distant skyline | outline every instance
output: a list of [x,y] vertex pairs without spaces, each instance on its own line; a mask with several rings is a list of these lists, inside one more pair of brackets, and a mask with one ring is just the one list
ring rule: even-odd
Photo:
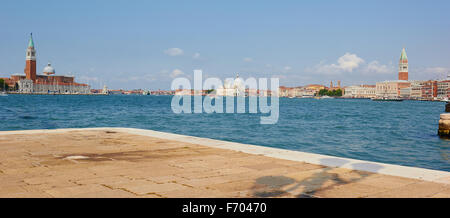
[[172,78],[180,76],[193,76],[193,69],[203,69],[204,75],[226,79],[239,73],[241,77],[279,77],[281,86],[298,86],[315,83],[327,85],[340,79],[343,85],[373,84],[377,81],[397,79],[398,63],[403,46],[409,57],[409,80],[440,79],[450,73],[450,2],[446,1],[231,1],[47,1],[2,1],[0,12],[0,77],[6,77],[12,74],[23,74],[25,63],[25,52],[30,32],[32,32],[36,49],[38,74],[50,61],[55,68],[57,75],[75,75],[78,82],[88,83],[94,88],[100,88],[105,84],[111,89],[170,89]]

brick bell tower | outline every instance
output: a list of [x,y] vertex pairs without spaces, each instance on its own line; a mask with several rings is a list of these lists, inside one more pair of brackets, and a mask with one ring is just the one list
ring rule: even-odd
[[400,59],[399,64],[399,70],[398,79],[401,80],[408,80],[408,59],[406,53],[405,48],[403,48]]
[[36,80],[36,52],[34,46],[33,37],[32,39],[32,34],[31,32],[28,46],[26,52],[26,65],[24,71],[24,72],[26,75],[26,79],[32,80],[34,83]]

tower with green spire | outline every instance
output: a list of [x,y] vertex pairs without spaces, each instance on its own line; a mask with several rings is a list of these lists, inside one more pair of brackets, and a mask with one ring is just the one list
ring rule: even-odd
[[403,48],[399,62],[399,70],[398,79],[401,80],[408,80],[408,59],[406,53],[405,48]]
[[34,42],[32,37],[32,33],[31,32],[26,53],[26,65],[24,71],[26,75],[26,79],[28,79],[34,81],[36,80],[36,52],[34,46]]
[[28,45],[29,49],[30,47],[33,48],[34,48],[34,44],[32,36],[32,33],[30,33],[30,37]]

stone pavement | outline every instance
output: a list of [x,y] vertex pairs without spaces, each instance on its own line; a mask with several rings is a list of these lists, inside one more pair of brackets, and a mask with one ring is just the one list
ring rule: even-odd
[[333,167],[329,167],[301,162],[281,159],[183,142],[121,132],[112,128],[108,130],[77,130],[60,133],[56,132],[25,134],[14,134],[0,135],[0,197],[149,197],[153,198],[166,197],[295,197],[352,197],[450,197],[450,184],[441,183]]

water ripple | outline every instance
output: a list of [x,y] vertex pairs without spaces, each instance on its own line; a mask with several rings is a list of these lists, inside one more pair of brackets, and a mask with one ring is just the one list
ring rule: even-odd
[[279,122],[274,125],[259,125],[261,114],[175,114],[170,111],[171,96],[97,96],[9,95],[1,98],[0,113],[0,130],[45,129],[112,126],[141,128],[244,143],[344,157],[411,166],[450,171],[450,141],[440,139],[437,135],[439,115],[444,109],[444,103],[411,101],[395,102],[376,102],[368,100],[334,99],[327,100],[307,99],[280,99],[280,111]]

